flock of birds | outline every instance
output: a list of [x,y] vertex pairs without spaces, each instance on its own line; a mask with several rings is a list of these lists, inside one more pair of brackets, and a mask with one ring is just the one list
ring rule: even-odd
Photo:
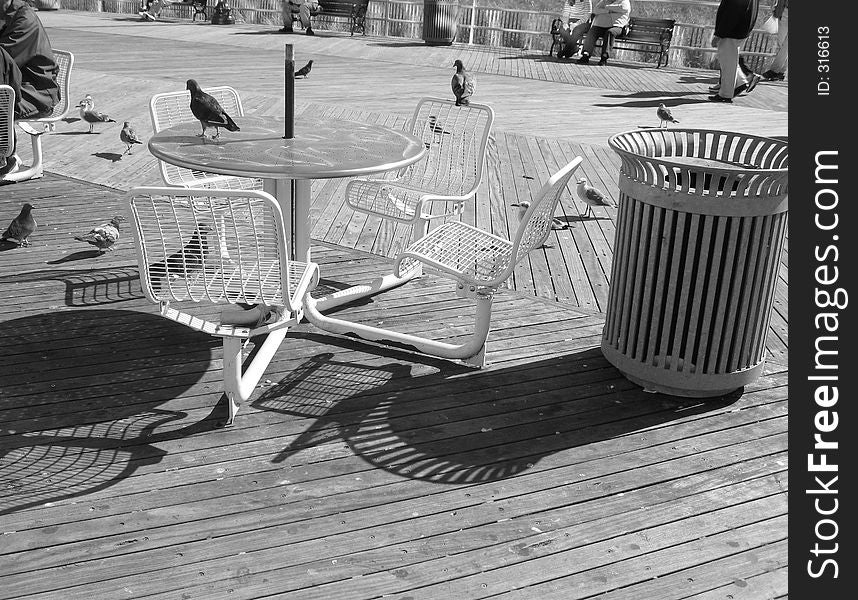
[[[221,128],[230,131],[240,131],[239,127],[214,97],[203,91],[194,79],[187,79],[186,88],[190,93],[190,109],[195,118],[200,122],[202,130],[199,136],[205,138],[207,129],[215,129],[214,139],[219,137]],[[119,239],[120,225],[125,219],[121,216],[116,216],[109,221],[96,226],[85,234],[74,236],[75,240],[90,244],[102,252],[111,250]],[[0,240],[23,246],[29,246],[29,238],[38,226],[32,214],[33,206],[25,202],[20,212],[11,222],[1,236]],[[468,106],[476,89],[476,79],[464,66],[463,61],[456,59],[453,64],[456,70],[451,80],[451,87],[457,106]],[[583,215],[579,210],[579,217],[594,216],[593,207],[611,207],[615,206],[603,192],[588,184],[586,179],[581,178],[577,180],[576,194],[587,209]],[[117,122],[107,114],[96,110],[92,96],[88,94],[78,104],[81,120],[89,124],[89,132],[93,133],[95,124]],[[125,121],[120,132],[120,140],[126,147],[124,154],[131,154],[133,145],[144,143],[129,121]],[[663,103],[657,109],[661,127],[668,123],[679,123]],[[430,119],[430,125],[433,135],[449,134],[433,115]],[[313,65],[312,59],[305,66],[295,72],[295,76],[308,77]],[[531,204],[527,200],[511,205],[518,208],[522,218]],[[569,224],[553,218],[553,228],[566,228]]]

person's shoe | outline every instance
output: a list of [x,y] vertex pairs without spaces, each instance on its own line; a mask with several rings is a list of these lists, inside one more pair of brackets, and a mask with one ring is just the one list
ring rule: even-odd
[[762,74],[762,78],[768,81],[782,81],[785,77],[784,73],[779,73],[770,69]]
[[747,88],[746,93],[751,93],[755,88],[762,78],[758,73],[752,73],[747,84]]
[[606,57],[601,57],[598,63],[598,66],[606,66],[608,63],[608,58]]
[[580,64],[588,64],[589,62],[590,56],[583,52],[577,62]]
[[731,98],[727,98],[719,95],[720,94],[716,94],[708,97],[708,100],[714,102],[732,103],[733,102]]
[[305,30],[305,35],[311,36],[316,35],[311,27],[307,27],[306,32]]

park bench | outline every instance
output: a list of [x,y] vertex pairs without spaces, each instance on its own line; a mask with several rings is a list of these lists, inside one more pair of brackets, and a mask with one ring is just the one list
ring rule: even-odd
[[[319,5],[319,11],[315,14],[320,15],[334,17],[344,17],[348,19],[351,35],[358,31],[366,36],[365,23],[369,0],[316,0]],[[299,21],[299,16],[297,12],[292,14],[293,21]]]
[[[626,32],[622,35],[615,37],[614,49],[639,51],[658,54],[657,67],[668,66],[668,53],[675,23],[674,19],[660,19],[631,16]],[[563,25],[561,19],[555,19],[552,23],[551,33],[553,40],[549,55],[557,44],[559,54],[562,44],[558,28]],[[602,44],[600,39],[597,45]]]

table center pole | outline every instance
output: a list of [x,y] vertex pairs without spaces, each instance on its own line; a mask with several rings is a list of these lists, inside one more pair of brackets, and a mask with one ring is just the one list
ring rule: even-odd
[[285,44],[285,132],[284,139],[290,139],[294,138],[294,61],[293,46],[290,44]]

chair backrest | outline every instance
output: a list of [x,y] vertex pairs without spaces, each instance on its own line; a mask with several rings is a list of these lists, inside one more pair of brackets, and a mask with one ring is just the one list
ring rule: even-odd
[[186,191],[168,187],[137,187],[125,194],[131,208],[141,281],[144,292],[152,302],[190,300],[198,302],[263,304],[295,310],[289,291],[299,276],[288,258],[286,236],[280,206],[271,195],[260,191],[202,190]]
[[512,258],[510,268],[510,274],[515,265],[532,250],[542,245],[551,231],[553,218],[558,204],[562,195],[566,189],[570,179],[583,160],[580,156],[575,158],[551,176],[538,192],[522,217],[513,239]]
[[466,198],[474,194],[484,178],[487,146],[494,118],[494,110],[488,106],[472,103],[466,106],[455,106],[455,101],[426,97],[420,100],[409,123],[410,132],[422,140],[427,147],[427,154],[425,158],[395,173],[397,179],[403,178],[423,190],[430,190],[441,195]]
[[8,85],[4,84],[0,86],[0,157],[8,157],[13,153],[14,147],[14,111],[15,97],[14,90]]
[[[153,127],[155,133],[178,124],[187,123],[193,123],[197,121],[190,109],[190,94],[188,90],[173,92],[161,93],[153,96],[150,101],[150,115]],[[195,187],[203,180],[209,177],[217,179],[218,187],[239,189],[253,187],[249,185],[232,185],[228,182],[238,182],[240,178],[230,178],[197,172],[158,160],[163,180],[170,185],[186,186],[190,184]],[[234,88],[227,86],[216,86],[202,90],[215,98],[229,115],[240,117],[244,115],[243,108],[239,94]]]
[[58,73],[57,78],[60,94],[60,101],[53,107],[52,114],[34,119],[21,119],[25,121],[49,123],[58,121],[64,118],[68,113],[70,106],[70,80],[71,72],[74,61],[74,55],[70,52],[62,50],[53,49],[54,59],[58,66]]

